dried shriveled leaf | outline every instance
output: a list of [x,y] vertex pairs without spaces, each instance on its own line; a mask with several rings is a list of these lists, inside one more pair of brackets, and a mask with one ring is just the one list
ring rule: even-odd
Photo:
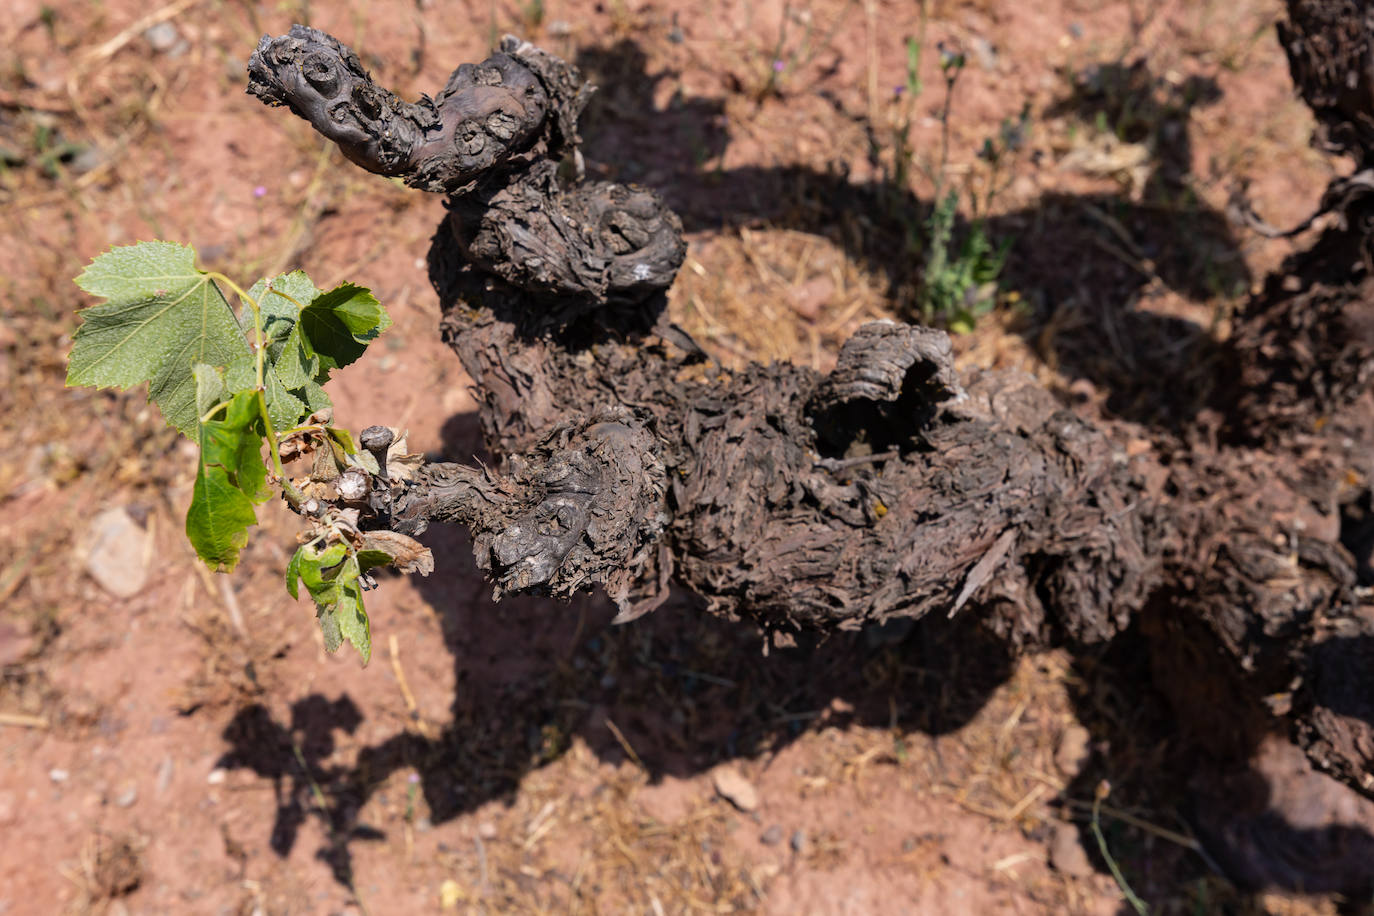
[[393,441],[387,451],[387,464],[388,476],[395,481],[404,481],[413,479],[421,466],[425,463],[424,455],[409,453],[407,439],[408,431],[389,427],[393,434]]
[[[415,539],[397,532],[386,530],[364,532],[364,550],[378,552],[384,554],[389,558],[386,562],[396,566],[401,572],[410,573],[415,572],[427,577],[435,568],[431,551]],[[384,562],[372,565],[386,565]]]

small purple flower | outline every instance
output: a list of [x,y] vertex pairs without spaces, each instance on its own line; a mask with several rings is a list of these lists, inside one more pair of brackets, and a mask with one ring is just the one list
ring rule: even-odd
[[785,62],[779,59],[775,59],[773,62],[773,70],[777,73],[782,73],[785,69]]
[[411,785],[420,783],[420,776],[416,773],[410,773],[407,780]]
[[906,91],[906,86],[902,85],[894,86],[894,96],[900,96]]
[[260,185],[253,188],[253,196],[259,199],[263,198],[267,194],[267,190],[266,186]]

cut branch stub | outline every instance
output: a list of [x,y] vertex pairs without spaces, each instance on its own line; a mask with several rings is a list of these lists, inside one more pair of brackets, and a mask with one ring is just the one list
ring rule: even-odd
[[450,201],[450,224],[467,262],[519,289],[539,295],[564,322],[585,311],[616,301],[636,302],[670,286],[686,255],[680,220],[654,192],[638,187],[603,182],[582,184],[566,190],[560,187],[554,163],[538,163],[503,184],[488,183]]
[[406,175],[414,170],[418,150],[442,123],[433,101],[425,97],[417,104],[408,103],[373,82],[355,53],[328,34],[296,24],[285,37],[263,37],[249,61],[249,92],[270,105],[284,105],[312,124],[319,133],[334,141],[351,161],[366,169],[384,175]]
[[[351,161],[369,171],[402,178],[411,186],[434,192],[455,192],[499,166],[560,157],[578,142],[573,125],[588,96],[575,69],[526,43],[508,37],[496,54],[479,64],[466,64],[456,70],[439,96],[409,103],[374,82],[352,50],[323,32],[296,24],[285,37],[264,36],[249,61],[249,92],[270,105],[286,105],[337,144]],[[559,110],[553,120],[548,118],[551,106]]]
[[[884,320],[864,325],[842,346],[835,369],[826,376],[809,400],[808,411],[819,436],[822,451],[852,458],[883,451],[898,443],[906,444],[933,420],[940,408],[961,402],[966,396],[953,365],[950,339],[943,332]],[[875,438],[853,439],[855,428],[875,433]],[[859,419],[855,415],[856,410],[867,415]]]
[[509,474],[442,464],[426,466],[413,486],[396,499],[392,524],[399,532],[418,534],[429,521],[456,521],[471,528],[478,565],[495,579],[495,598],[511,590],[567,597],[600,583],[619,607],[623,619],[633,619],[666,599],[666,581],[671,570],[658,544],[669,518],[665,501],[665,469],[658,455],[660,444],[632,414],[622,408],[558,425],[535,449],[511,459]]
[[374,82],[352,50],[326,34],[297,24],[285,37],[263,37],[249,63],[249,92],[270,105],[285,105],[337,144],[351,161],[370,171],[403,178],[412,187],[451,194],[451,225],[468,261],[521,290],[561,302],[550,310],[563,319],[610,301],[638,301],[670,285],[685,256],[681,222],[653,191],[607,182],[561,186],[558,176],[559,160],[576,151],[576,122],[591,92],[574,67],[525,42],[507,36],[498,52],[480,64],[459,66],[437,97],[409,104]]

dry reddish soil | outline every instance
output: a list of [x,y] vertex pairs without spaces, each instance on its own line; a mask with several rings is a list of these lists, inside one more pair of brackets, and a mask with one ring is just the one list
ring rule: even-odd
[[[296,526],[273,505],[232,577],[205,573],[180,534],[194,458],[140,394],[63,389],[64,363],[83,298],[70,279],[106,247],[157,237],[194,243],[204,264],[242,281],[301,266],[322,286],[347,279],[374,289],[397,325],[332,391],[342,426],[406,426],[417,449],[462,460],[481,452],[466,378],[441,342],[423,259],[441,202],[351,168],[304,125],[243,95],[244,63],[259,35],[303,20],[351,42],[378,76],[407,96],[437,89],[457,63],[480,60],[502,32],[517,32],[579,62],[601,86],[584,127],[589,172],[657,186],[683,214],[693,247],[672,298],[673,316],[725,361],[790,358],[826,367],[841,339],[872,316],[912,317],[918,235],[937,182],[977,197],[993,239],[1014,239],[995,311],[956,341],[964,363],[1032,371],[1087,415],[1167,424],[1192,400],[1163,393],[1174,369],[1198,379],[1238,300],[1290,249],[1228,225],[1224,203],[1238,181],[1271,223],[1297,223],[1339,166],[1307,148],[1312,121],[1293,94],[1274,29],[1278,3],[918,2],[795,0],[264,3],[181,0],[163,6],[11,0],[0,26],[0,295],[0,418],[8,457],[0,463],[0,913],[1132,913],[1109,863],[1154,912],[1334,912],[1341,901],[1231,885],[1190,835],[1188,777],[1174,766],[1167,715],[1138,657],[1043,655],[1013,661],[959,620],[840,637],[763,658],[757,633],[703,616],[686,594],[645,620],[613,630],[603,601],[490,600],[459,531],[428,534],[440,569],[425,581],[390,577],[369,600],[376,652],[365,670],[348,652],[326,656],[308,605],[291,603],[280,584]],[[118,599],[88,574],[105,510],[122,508],[135,520],[118,564],[140,587]],[[1016,148],[993,165],[978,150],[1026,111]],[[947,110],[938,47],[969,55]],[[920,45],[920,93],[907,90],[907,38]],[[1091,802],[1105,779],[1110,788],[1094,838]],[[900,171],[902,124],[914,153]]]

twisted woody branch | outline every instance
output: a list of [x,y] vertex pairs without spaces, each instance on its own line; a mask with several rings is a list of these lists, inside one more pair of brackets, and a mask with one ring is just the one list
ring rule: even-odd
[[755,620],[774,642],[806,629],[850,628],[900,617],[971,614],[1018,647],[1101,643],[1140,623],[1164,687],[1187,690],[1199,736],[1251,749],[1262,733],[1278,731],[1298,739],[1314,763],[1374,796],[1374,609],[1367,590],[1368,559],[1351,553],[1351,507],[1368,506],[1374,464],[1370,379],[1374,371],[1374,332],[1363,277],[1351,280],[1352,252],[1364,251],[1358,220],[1330,230],[1313,250],[1317,271],[1299,258],[1247,307],[1228,346],[1229,381],[1198,428],[1182,435],[1154,433],[1148,450],[1125,448],[1141,429],[1086,422],[1019,373],[956,372],[944,333],[889,321],[865,325],[846,343],[829,375],[787,364],[723,370],[667,318],[665,293],[684,257],[681,224],[652,190],[578,179],[577,119],[590,93],[572,66],[511,37],[487,61],[458,68],[438,96],[409,104],[373,82],[351,51],[324,33],[297,26],[287,36],[263,39],[250,63],[250,93],[304,117],[362,167],[447,196],[448,214],[433,238],[428,265],[443,311],[442,332],[476,385],[483,431],[498,467],[428,464],[409,482],[393,482],[388,526],[415,534],[435,520],[465,524],[496,589],[563,596],[601,585],[628,621],[656,608],[674,581],[699,594],[712,612]]

